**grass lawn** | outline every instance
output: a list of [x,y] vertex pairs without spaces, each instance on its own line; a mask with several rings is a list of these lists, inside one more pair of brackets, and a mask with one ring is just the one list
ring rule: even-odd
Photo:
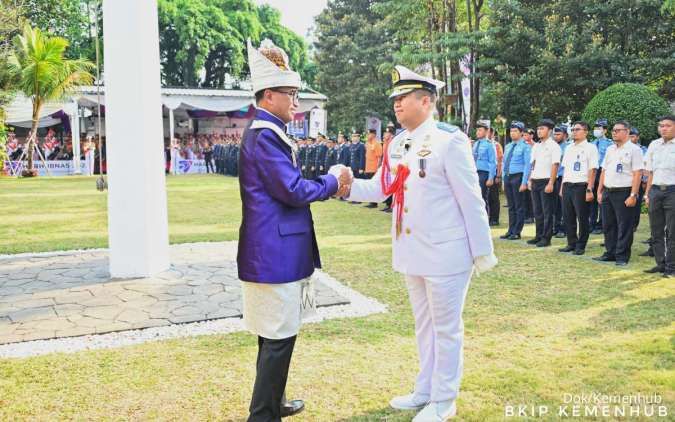
[[[555,239],[554,248],[530,248],[522,242],[495,241],[500,264],[495,271],[472,280],[465,309],[465,373],[458,405],[460,421],[503,420],[505,405],[549,405],[552,413],[540,419],[552,421],[566,394],[599,393],[618,394],[660,394],[671,421],[675,412],[675,286],[661,277],[642,273],[654,260],[636,256],[647,247],[639,242],[647,237],[645,215],[634,245],[634,258],[626,269],[591,261],[589,257],[601,255],[600,236],[592,236],[585,258],[557,253],[562,240]],[[242,333],[157,342],[111,350],[60,354],[24,359],[0,359],[0,420],[128,420],[244,420],[252,387],[257,343],[252,334]],[[417,366],[412,317],[402,276],[393,272],[390,265],[389,215],[334,200],[312,205],[325,271],[352,287],[387,304],[391,312],[365,318],[338,320],[303,327],[297,344],[288,385],[289,397],[306,399],[308,409],[293,421],[409,421],[414,413],[392,411],[387,404],[391,396],[411,391]],[[106,246],[106,196],[95,190],[95,178],[17,180],[0,178],[0,254]],[[167,178],[171,243],[235,240],[241,215],[237,179],[215,176],[184,176]],[[526,226],[525,239],[533,234],[534,226]],[[494,238],[504,232],[504,227],[494,229]],[[508,219],[503,208],[502,224]]]

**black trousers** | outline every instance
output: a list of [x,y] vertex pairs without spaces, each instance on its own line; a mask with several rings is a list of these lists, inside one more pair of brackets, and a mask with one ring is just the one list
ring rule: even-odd
[[527,202],[526,192],[520,192],[519,189],[521,185],[523,173],[515,173],[507,176],[505,180],[505,188],[509,209],[509,223],[508,234],[515,235],[520,235],[524,225],[526,210],[526,200]]
[[641,182],[640,186],[636,205],[634,209],[634,216],[635,220],[634,225],[634,231],[637,231],[638,227],[639,227],[641,214],[642,204],[644,200],[645,188],[644,184]]
[[554,233],[564,233],[565,231],[564,215],[563,210],[563,201],[561,196],[559,195],[562,184],[562,175],[557,177],[554,189],[555,196],[554,215]]
[[387,208],[391,208],[393,199],[393,196],[389,196],[384,202]]
[[526,207],[525,218],[528,219],[534,218],[533,209],[532,194],[530,190],[524,192],[524,196],[526,197]]
[[601,206],[604,235],[606,254],[611,257],[615,257],[617,261],[629,262],[633,240],[633,229],[635,222],[635,211],[634,207],[629,208],[625,204],[626,199],[630,196],[631,188],[619,189],[610,191],[606,187],[603,194]]
[[500,207],[501,209],[500,200],[500,183],[495,182],[489,189],[488,199],[489,221],[498,225],[500,217]]
[[563,187],[563,206],[565,218],[567,240],[568,246],[574,247],[578,250],[584,250],[588,241],[589,233],[589,213],[590,203],[585,200],[587,184],[583,183],[577,184],[565,183]]
[[281,406],[286,386],[290,363],[297,336],[284,339],[275,340],[258,337],[259,348],[256,369],[256,376],[249,412],[248,422],[276,422],[281,421]]
[[602,218],[602,214],[599,208],[599,205],[597,201],[597,191],[599,184],[602,168],[598,168],[596,172],[593,189],[594,198],[592,202],[590,202],[589,221],[590,231],[604,228],[603,227]]
[[481,190],[481,195],[484,201],[486,209],[487,214],[490,215],[489,203],[489,199],[488,195],[489,193],[489,189],[486,184],[488,180],[489,176],[489,172],[480,170],[476,171],[478,172],[479,183]]
[[212,173],[214,172],[214,168],[213,159],[212,153],[208,153],[204,155],[204,156],[206,167],[207,175],[208,173]]
[[675,273],[675,260],[674,256],[675,240],[675,185],[666,190],[661,190],[653,185],[648,195],[649,197],[649,217],[655,258],[657,265],[665,268],[666,273]]
[[550,241],[553,235],[555,199],[557,195],[555,191],[555,185],[552,193],[546,193],[545,189],[550,179],[532,179],[532,189],[531,193],[533,204],[533,210],[536,226],[536,239],[545,240]]

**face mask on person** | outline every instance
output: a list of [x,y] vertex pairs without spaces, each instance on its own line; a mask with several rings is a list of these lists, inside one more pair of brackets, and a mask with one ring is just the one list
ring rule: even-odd
[[601,129],[594,129],[593,134],[595,138],[601,138],[603,135],[603,133]]

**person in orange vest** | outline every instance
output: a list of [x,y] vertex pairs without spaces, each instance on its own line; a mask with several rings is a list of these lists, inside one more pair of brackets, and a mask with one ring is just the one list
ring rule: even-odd
[[[365,149],[366,149],[366,157],[364,177],[366,179],[371,179],[377,171],[379,167],[382,158],[383,152],[382,146],[378,140],[375,129],[370,129],[367,137]],[[367,208],[377,208],[377,203],[372,203],[372,202],[365,206]]]

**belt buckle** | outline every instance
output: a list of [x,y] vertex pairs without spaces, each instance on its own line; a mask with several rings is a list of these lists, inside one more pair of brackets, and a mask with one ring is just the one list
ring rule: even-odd
[[659,190],[664,191],[668,190],[667,189],[667,186],[663,185],[660,185],[658,186]]

